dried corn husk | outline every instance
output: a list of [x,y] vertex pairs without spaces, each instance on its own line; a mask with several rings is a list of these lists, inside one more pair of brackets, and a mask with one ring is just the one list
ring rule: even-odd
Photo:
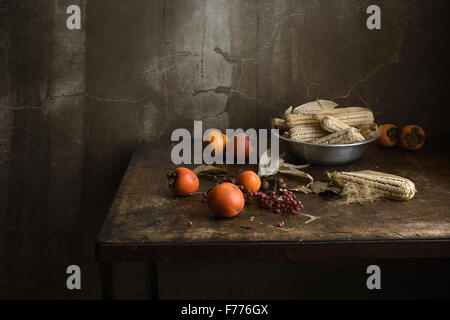
[[369,140],[377,136],[379,129],[378,125],[374,123],[369,123],[371,124],[366,124],[361,126],[359,129],[361,134],[368,140]]
[[414,183],[410,180],[402,177],[385,173],[369,170],[353,172],[335,172],[329,174],[330,180],[333,184],[343,187],[342,195],[346,198],[346,203],[362,203],[372,201],[382,197],[398,200],[408,200],[414,197],[416,190]]
[[291,114],[293,109],[293,106],[290,106],[284,113],[284,115],[289,114]]
[[288,127],[286,123],[286,120],[278,118],[272,118],[274,119],[270,119],[270,126],[272,129],[287,130],[288,130]]
[[[269,148],[262,154],[259,160],[258,167],[258,176],[262,177],[267,176],[275,175],[278,171],[280,165],[280,161],[281,157],[274,157],[274,159],[271,158],[271,149]],[[273,159],[274,163],[271,163]]]

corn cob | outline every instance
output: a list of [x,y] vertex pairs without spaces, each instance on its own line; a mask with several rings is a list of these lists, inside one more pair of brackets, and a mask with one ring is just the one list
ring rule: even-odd
[[320,144],[345,144],[365,141],[365,139],[359,132],[356,128],[352,127],[349,128],[341,131],[326,135],[326,136],[313,140],[313,143]]
[[379,131],[378,125],[374,123],[372,123],[370,124],[362,125],[359,129],[361,134],[368,140],[374,138],[378,133],[378,129]]
[[318,126],[319,123],[315,115],[311,114],[285,114],[284,117],[286,121],[287,126],[289,129],[298,126]]
[[286,125],[286,120],[277,118],[274,118],[270,120],[270,124],[271,128],[275,129],[284,130],[288,130],[287,123]]
[[373,114],[370,110],[366,108],[354,107],[350,107],[348,108],[342,108],[329,110],[325,110],[318,112],[316,116],[319,121],[323,119],[326,116],[331,116],[336,118],[340,120],[350,126],[358,126],[366,124],[374,123],[374,118]]
[[289,134],[290,138],[297,141],[306,142],[310,142],[314,140],[324,136],[328,134],[328,133],[318,126],[296,126],[298,127],[294,127],[289,130]]
[[343,122],[338,119],[331,116],[325,116],[320,122],[320,126],[325,130],[328,132],[333,133],[348,129],[350,126]]
[[291,114],[293,109],[293,106],[291,106],[286,110],[285,110],[284,114]]
[[294,114],[315,114],[320,111],[325,110],[327,110],[335,108],[338,104],[332,101],[322,100],[316,100],[318,101],[309,102],[295,108],[292,112]]
[[352,172],[335,172],[330,175],[330,180],[335,184],[339,186],[344,187],[350,183],[360,186],[362,188],[367,187],[374,191],[375,193],[387,198],[398,200],[408,200],[414,197],[416,190],[414,183],[408,179],[402,177],[375,171],[367,170],[366,171]]

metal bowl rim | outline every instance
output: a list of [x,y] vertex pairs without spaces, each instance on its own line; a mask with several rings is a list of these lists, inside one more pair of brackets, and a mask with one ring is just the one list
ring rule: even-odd
[[274,133],[277,136],[283,140],[294,144],[312,146],[317,147],[334,148],[347,147],[358,146],[368,144],[378,139],[380,135],[379,131],[376,136],[368,140],[362,141],[364,142],[359,142],[348,144],[319,144],[304,142],[296,141],[278,134]]

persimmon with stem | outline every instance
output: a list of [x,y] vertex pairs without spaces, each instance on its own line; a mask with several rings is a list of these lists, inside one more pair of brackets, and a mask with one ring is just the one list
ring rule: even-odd
[[395,125],[391,124],[385,124],[380,127],[380,136],[377,140],[377,142],[380,146],[387,147],[392,147],[396,145],[399,140],[399,133],[398,129]]
[[259,177],[255,172],[251,171],[245,171],[241,173],[240,174],[238,178],[238,184],[243,186],[245,191],[253,191],[255,192],[259,190],[261,185],[261,181]]
[[423,129],[419,126],[417,125],[407,125],[402,129],[400,137],[400,141],[403,148],[413,151],[418,150],[424,145],[425,141],[425,133]]
[[169,187],[173,193],[179,196],[187,196],[192,194],[198,190],[199,186],[199,180],[196,174],[191,170],[187,168],[183,167],[179,167],[167,175],[169,182]]

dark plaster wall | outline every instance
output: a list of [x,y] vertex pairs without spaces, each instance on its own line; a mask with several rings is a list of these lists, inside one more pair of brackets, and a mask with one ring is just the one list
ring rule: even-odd
[[[194,120],[204,120],[204,127],[232,128],[266,127],[268,118],[277,115],[289,105],[297,105],[317,98],[332,99],[346,106],[368,106],[374,111],[379,122],[418,123],[426,129],[431,140],[447,133],[449,109],[446,103],[448,63],[448,6],[445,0],[424,1],[379,0],[375,2],[382,8],[382,30],[370,31],[365,27],[366,9],[373,1],[359,0],[132,0],[128,1],[86,0],[0,0],[0,298],[52,298],[59,297],[88,298],[99,297],[98,274],[93,258],[93,243],[134,148],[143,135],[160,141],[168,139],[172,130],[179,127],[191,128]],[[239,274],[249,274],[257,265],[201,265],[199,270],[213,270],[208,279],[211,291],[194,288],[202,273],[192,276],[193,266],[164,265],[162,275],[167,284],[162,287],[162,297],[208,297],[208,293],[216,297],[233,296],[243,292],[244,297],[271,297],[276,278],[260,286],[257,279],[244,281]],[[141,267],[125,266],[121,269],[125,280],[118,285],[131,296],[145,295],[138,285],[140,281],[131,277],[143,273]],[[65,266],[78,263],[83,269],[83,292],[68,292],[65,288]],[[82,30],[68,32],[65,23],[68,4],[79,4],[82,10]],[[262,276],[274,268],[285,274],[295,273],[298,264],[262,265],[255,274]],[[176,275],[193,279],[185,283],[185,291],[174,290]],[[302,297],[292,286],[278,286],[287,295]],[[340,270],[344,272],[341,265],[325,264],[321,271]],[[336,288],[344,288],[343,284],[335,283]],[[318,270],[316,264],[307,270]]]

